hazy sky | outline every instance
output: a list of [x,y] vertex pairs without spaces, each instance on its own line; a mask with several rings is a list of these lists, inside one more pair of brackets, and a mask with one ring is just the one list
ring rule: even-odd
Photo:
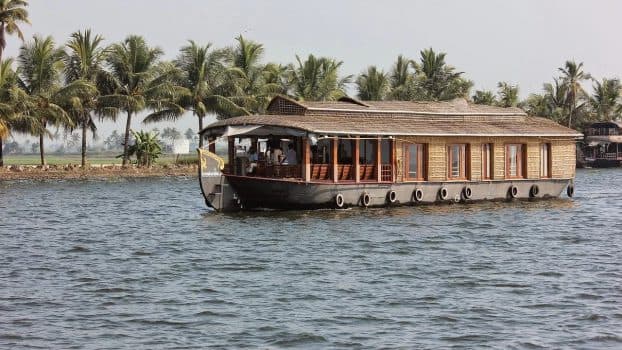
[[[430,47],[447,53],[446,61],[475,82],[475,89],[496,89],[497,81],[506,81],[519,85],[522,98],[533,92],[540,92],[542,84],[558,74],[557,70],[568,58],[584,62],[584,68],[596,78],[621,76],[622,68],[622,47],[620,23],[622,1],[610,0],[532,0],[510,1],[489,0],[381,1],[327,1],[321,0],[303,1],[179,0],[173,1],[139,0],[31,0],[29,8],[32,25],[22,26],[26,39],[35,34],[51,35],[60,43],[65,42],[71,32],[87,28],[103,35],[109,43],[121,40],[129,34],[139,34],[145,36],[149,44],[160,46],[166,53],[166,58],[174,58],[179,48],[190,38],[200,43],[212,42],[216,47],[232,45],[238,33],[265,45],[264,61],[293,62],[296,54],[304,56],[310,53],[332,57],[344,61],[342,74],[357,74],[373,64],[388,70],[399,53],[416,59],[421,49]],[[5,55],[15,56],[21,43],[15,38],[9,38]],[[183,131],[189,127],[197,128],[195,120],[185,116],[177,127]],[[108,123],[100,128],[100,136],[106,136],[115,125]],[[122,129],[125,123],[118,121],[116,128]],[[137,122],[133,128],[145,128]]]

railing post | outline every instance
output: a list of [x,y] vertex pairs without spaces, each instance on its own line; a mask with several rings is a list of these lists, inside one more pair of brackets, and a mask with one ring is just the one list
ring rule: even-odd
[[311,155],[309,139],[305,136],[302,141],[303,141],[302,146],[302,167],[301,165],[302,171],[302,177],[305,182],[310,182],[311,168]]
[[331,143],[332,161],[332,178],[335,183],[339,181],[338,162],[338,140],[336,136],[335,138],[333,138]]
[[360,139],[357,135],[354,142],[353,156],[354,160],[353,164],[354,168],[354,178],[356,183],[360,183]]
[[229,173],[231,174],[235,174],[235,138],[230,136],[229,138],[228,136],[228,161]]
[[378,137],[377,141],[376,154],[377,182],[381,182],[382,180],[382,154],[381,145],[382,147],[381,137]]

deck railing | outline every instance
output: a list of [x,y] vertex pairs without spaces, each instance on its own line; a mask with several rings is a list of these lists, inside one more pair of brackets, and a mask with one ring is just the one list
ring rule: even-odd
[[385,182],[389,182],[393,181],[393,168],[391,164],[382,164],[381,167],[381,181]]
[[617,152],[619,153],[613,152],[609,153],[605,153],[600,155],[601,156],[597,155],[597,159],[601,157],[605,159],[622,159],[622,152]]

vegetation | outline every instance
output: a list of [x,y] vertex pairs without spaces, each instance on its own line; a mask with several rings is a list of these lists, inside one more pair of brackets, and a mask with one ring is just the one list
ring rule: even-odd
[[[351,86],[361,100],[441,101],[463,98],[470,99],[473,103],[506,107],[520,107],[530,114],[545,117],[567,126],[579,129],[586,123],[598,120],[616,120],[622,118],[621,83],[617,78],[593,79],[584,69],[582,62],[566,61],[557,71],[559,76],[544,84],[541,92],[520,101],[518,85],[499,81],[497,91],[481,90],[471,92],[474,83],[461,71],[447,63],[447,54],[430,48],[421,50],[417,61],[400,54],[387,71],[373,65],[368,67],[357,76],[345,75],[342,71],[343,62],[337,59],[310,54],[304,58],[295,54],[293,63],[264,62],[265,49],[262,44],[241,36],[235,37],[232,47],[216,48],[208,43],[200,44],[191,40],[181,47],[175,59],[171,61],[162,60],[163,51],[148,44],[142,36],[130,35],[123,41],[109,44],[89,29],[73,32],[66,44],[58,47],[52,37],[37,36],[23,44],[16,59],[2,59],[7,35],[14,34],[23,39],[20,26],[29,23],[26,0],[0,0],[0,166],[3,165],[3,143],[15,133],[29,134],[38,137],[38,141],[21,147],[13,140],[7,144],[10,151],[38,149],[41,164],[45,164],[45,139],[59,136],[59,129],[69,135],[62,151],[80,146],[81,164],[87,166],[88,132],[95,138],[98,121],[125,116],[126,125],[123,135],[116,130],[102,141],[106,150],[123,150],[123,165],[128,165],[130,156],[139,154],[138,142],[157,142],[157,133],[137,133],[131,141],[131,121],[140,113],[146,113],[144,123],[175,122],[187,113],[196,117],[198,130],[203,129],[206,116],[213,116],[219,119],[265,112],[269,101],[278,94],[305,101],[334,101],[346,95]],[[183,136],[175,127],[168,127],[161,134],[163,138],[172,141]],[[183,135],[190,140],[197,139],[196,131],[189,129]],[[152,164],[156,157],[144,158],[141,154],[139,164]],[[583,89],[591,80],[593,94]],[[204,140],[198,139],[200,147]]]
[[127,157],[136,156],[136,162],[138,166],[151,167],[154,162],[161,156],[162,150],[157,138],[159,134],[155,133],[140,131],[138,132],[130,131],[134,137],[134,142],[131,146],[127,148],[127,152],[117,157],[123,157],[124,161]]

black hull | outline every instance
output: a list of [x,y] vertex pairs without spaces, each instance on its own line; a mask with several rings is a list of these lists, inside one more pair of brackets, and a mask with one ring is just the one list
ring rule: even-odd
[[[404,205],[493,200],[549,198],[559,197],[565,188],[572,183],[571,179],[518,180],[512,181],[448,182],[396,183],[307,183],[300,181],[291,181],[226,175],[226,180],[235,194],[238,205],[232,208],[221,208],[225,211],[232,210],[265,208],[274,209],[304,209],[337,208],[337,195],[343,197],[343,207],[365,206],[378,207],[397,205]],[[417,189],[421,191],[421,197],[417,200],[415,193]],[[470,196],[465,195],[465,187],[470,188]],[[534,184],[538,188],[537,195],[533,192]],[[364,203],[364,196],[368,195],[368,203]],[[517,189],[512,194],[512,187]]]

